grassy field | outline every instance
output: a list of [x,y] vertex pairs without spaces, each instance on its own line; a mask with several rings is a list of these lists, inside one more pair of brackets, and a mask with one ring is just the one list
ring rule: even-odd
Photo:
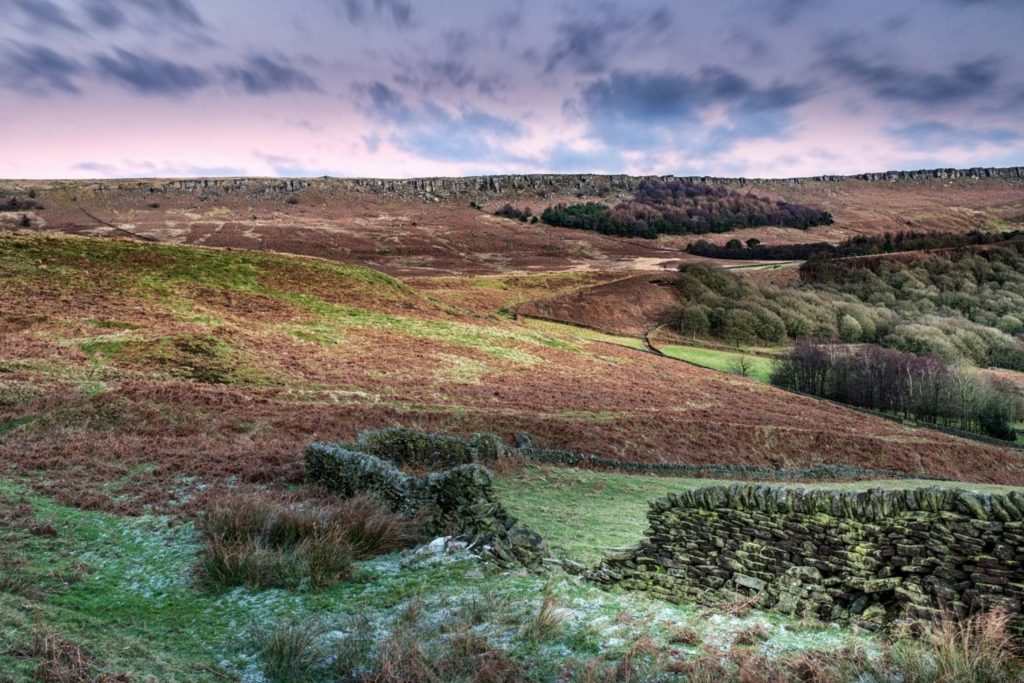
[[740,366],[741,359],[748,364],[747,376],[760,382],[769,383],[774,365],[774,361],[768,358],[747,354],[740,352],[692,346],[674,345],[659,346],[660,351],[667,356],[681,360],[704,367],[734,374],[740,374]]
[[564,336],[585,341],[605,342],[637,350],[646,350],[646,346],[643,340],[635,337],[608,334],[585,327],[530,318],[523,318],[521,323],[528,328],[537,330],[546,334]]
[[[583,668],[598,657],[613,663],[628,657],[639,638],[650,637],[650,647],[675,660],[698,656],[704,646],[725,653],[739,634],[755,627],[766,635],[756,647],[772,655],[855,646],[873,648],[873,640],[838,628],[794,621],[756,611],[741,617],[716,616],[709,618],[698,606],[674,605],[635,594],[607,592],[562,573],[544,575],[497,571],[466,554],[436,555],[393,554],[360,563],[355,579],[322,591],[238,588],[219,593],[198,587],[192,576],[200,541],[191,523],[164,517],[125,517],[67,508],[0,479],[0,621],[0,679],[13,682],[40,680],[98,680],[101,674],[128,674],[131,680],[192,681],[262,680],[267,658],[259,643],[276,624],[316,624],[317,650],[323,659],[303,681],[338,681],[328,663],[341,653],[345,636],[365,622],[376,640],[413,620],[420,645],[427,653],[445,648],[453,634],[467,633],[504,651],[536,681],[556,680],[570,667]],[[44,635],[66,647],[87,671],[79,678],[38,678],[48,657],[38,646]],[[687,645],[668,642],[679,629],[691,629],[697,640]],[[543,630],[532,628],[547,598],[551,612]],[[613,485],[616,497],[627,497],[631,490]]]
[[[732,482],[719,480],[623,474],[568,468],[529,466],[498,478],[497,485],[499,494],[512,513],[547,539],[554,549],[568,559],[588,564],[597,562],[609,549],[630,546],[641,540],[647,527],[646,515],[650,501],[670,493],[682,490]],[[963,488],[981,492],[996,492],[1014,490],[1010,487],[918,480],[867,480],[845,483],[783,484],[791,486],[859,491],[871,488],[896,488],[938,486]]]

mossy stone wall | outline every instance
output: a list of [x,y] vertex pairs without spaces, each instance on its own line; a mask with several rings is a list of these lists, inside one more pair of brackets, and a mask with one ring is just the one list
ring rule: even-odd
[[647,539],[634,549],[607,559],[590,574],[595,581],[650,593],[676,602],[693,601],[709,603],[756,598],[758,606],[794,615],[880,627],[894,621],[932,619],[950,613],[960,616],[1000,606],[1019,616],[1024,589],[1024,494],[981,495],[964,490],[940,488],[853,492],[799,489],[775,486],[734,485],[703,488],[670,495],[651,503]]
[[366,493],[374,495],[402,514],[422,519],[430,534],[466,537],[477,552],[503,565],[523,565],[531,568],[540,566],[547,550],[540,536],[531,530],[518,524],[495,497],[491,473],[479,464],[460,465],[419,477],[404,473],[393,464],[376,456],[334,444],[314,443],[306,449],[306,469],[308,478],[345,497]]

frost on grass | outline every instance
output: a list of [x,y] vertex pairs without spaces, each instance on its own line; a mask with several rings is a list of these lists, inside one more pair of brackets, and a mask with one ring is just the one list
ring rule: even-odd
[[[559,571],[543,575],[501,570],[440,539],[427,546],[358,562],[354,579],[320,591],[254,590],[239,588],[216,594],[198,588],[192,575],[200,545],[192,524],[172,524],[164,517],[121,518],[94,512],[71,511],[48,503],[37,507],[65,525],[74,556],[90,568],[82,580],[61,597],[63,605],[87,612],[100,606],[110,629],[144,620],[152,626],[167,625],[147,646],[165,651],[193,653],[248,681],[262,681],[254,630],[292,621],[316,621],[326,662],[350,633],[354,618],[364,618],[378,644],[415,614],[418,638],[429,651],[441,652],[459,632],[475,634],[519,661],[554,672],[566,658],[622,657],[643,634],[664,648],[695,657],[704,646],[727,652],[741,632],[760,625],[766,637],[749,646],[769,656],[803,650],[829,651],[853,644],[870,652],[878,650],[870,639],[836,627],[809,626],[778,616],[754,611],[741,617],[710,613],[696,606],[676,605],[639,594],[605,590]],[[701,639],[697,646],[673,644],[671,637],[682,629],[693,629]],[[545,595],[550,597],[547,614],[543,614]]]

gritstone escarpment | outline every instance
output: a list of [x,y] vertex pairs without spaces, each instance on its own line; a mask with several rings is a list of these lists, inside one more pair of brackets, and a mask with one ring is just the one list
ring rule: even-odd
[[[95,192],[182,193],[209,196],[239,195],[251,197],[270,197],[310,190],[331,194],[339,192],[364,192],[388,196],[439,200],[446,199],[483,199],[494,196],[526,196],[545,197],[563,195],[600,196],[614,193],[630,193],[649,178],[671,179],[677,176],[641,176],[585,174],[510,174],[485,176],[394,179],[362,178],[212,178],[75,181],[78,186]],[[939,169],[867,173],[849,176],[829,175],[783,179],[721,178],[706,176],[679,176],[681,180],[735,186],[769,187],[815,183],[835,183],[852,180],[873,183],[905,183],[969,179],[993,179],[1024,183],[1024,167],[1001,168]]]

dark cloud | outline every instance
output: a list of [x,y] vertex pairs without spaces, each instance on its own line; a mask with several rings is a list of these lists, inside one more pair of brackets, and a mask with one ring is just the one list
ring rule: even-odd
[[837,74],[866,86],[878,97],[891,101],[905,101],[930,106],[953,104],[994,93],[1002,71],[1000,61],[990,58],[956,63],[945,73],[918,71],[896,65],[867,61],[846,50],[833,50],[824,62]]
[[606,71],[631,34],[649,37],[662,32],[672,24],[673,14],[665,7],[658,8],[643,17],[624,16],[611,5],[598,5],[596,11],[561,22],[556,28],[556,38],[546,57],[544,70],[549,73],[562,66],[566,66],[581,74],[596,74]]
[[197,10],[190,0],[130,0],[131,3],[145,10],[154,16],[194,28],[203,28],[205,24]]
[[378,81],[368,84],[356,84],[355,89],[357,94],[361,95],[365,103],[365,108],[373,115],[385,121],[393,123],[404,123],[412,119],[412,113],[401,94],[385,84]]
[[262,55],[254,55],[249,57],[242,66],[224,68],[224,75],[227,81],[242,88],[245,92],[255,95],[262,95],[283,92],[298,91],[317,92],[321,90],[315,79],[286,61]]
[[[521,161],[520,157],[504,152],[500,145],[491,143],[492,139],[512,139],[521,136],[523,131],[518,123],[469,107],[452,110],[431,101],[409,104],[401,93],[383,83],[376,82],[356,86],[357,93],[362,101],[364,110],[372,119],[394,125],[395,131],[389,140],[398,148],[424,158],[458,162],[500,162]],[[374,146],[379,145],[379,139],[374,139]]]
[[413,11],[411,3],[407,0],[356,0],[344,0],[341,6],[348,21],[353,24],[361,24],[370,16],[387,18],[396,26],[402,28],[411,26],[413,18]]
[[403,61],[399,63],[400,71],[395,77],[395,82],[401,85],[413,88],[425,94],[431,93],[445,87],[457,90],[473,89],[481,94],[490,96],[497,93],[503,82],[501,77],[494,75],[483,75],[477,72],[476,68],[459,58],[447,58],[442,60],[412,61]]
[[74,80],[84,71],[82,65],[75,60],[64,56],[47,47],[36,45],[23,45],[15,43],[12,48],[6,51],[0,64],[0,81],[10,88],[37,95],[53,92],[76,94],[80,91]]
[[120,27],[125,21],[125,16],[122,10],[110,0],[90,0],[84,7],[87,14],[94,25],[106,29],[114,29]]
[[203,72],[193,67],[154,56],[142,55],[121,49],[114,49],[114,56],[98,55],[94,58],[94,65],[97,72],[101,77],[114,81],[144,95],[182,95],[198,90],[209,84],[209,77]]
[[69,18],[62,8],[50,0],[13,0],[14,5],[37,26],[46,29],[60,29],[77,33],[81,32],[81,28]]
[[971,147],[983,144],[1008,144],[1023,139],[1020,133],[1005,128],[983,129],[963,128],[940,122],[928,121],[891,129],[889,133],[903,140],[918,149],[930,149],[949,146],[962,147]]
[[[685,124],[694,125],[701,110],[716,105],[725,107],[734,121],[730,127],[713,130],[711,136],[719,138],[716,147],[724,149],[726,138],[755,137],[780,133],[785,126],[787,110],[811,97],[815,90],[815,86],[777,83],[766,87],[757,86],[739,74],[720,67],[703,67],[694,75],[669,72],[655,73],[616,72],[587,86],[582,93],[582,114],[588,119],[593,133],[612,146],[631,148],[653,147],[664,143],[665,134],[671,136],[671,131]],[[651,128],[661,128],[662,136]]]
[[815,5],[816,0],[773,0],[765,4],[773,21],[778,25],[786,25],[791,23],[807,10]]
[[721,67],[704,67],[694,76],[672,72],[652,73],[617,72],[586,87],[582,94],[585,110],[592,116],[616,116],[638,121],[663,123],[692,117],[699,108],[717,104],[723,104],[749,111],[789,108],[807,99],[813,92],[813,86],[778,84],[763,88],[757,87],[741,75]]

